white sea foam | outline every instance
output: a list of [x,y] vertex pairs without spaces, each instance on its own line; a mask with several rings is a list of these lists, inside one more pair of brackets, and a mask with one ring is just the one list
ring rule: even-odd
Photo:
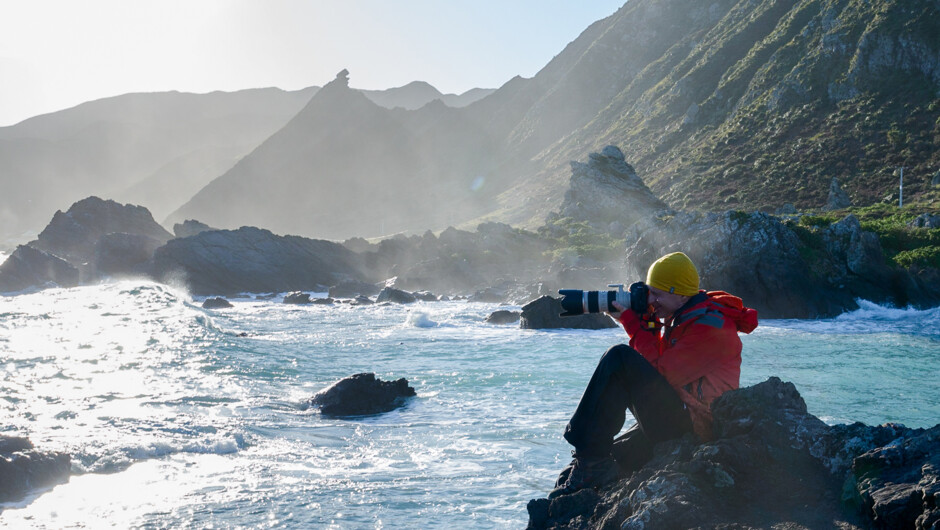
[[418,311],[408,313],[407,324],[412,327],[423,328],[431,328],[440,326],[441,324],[431,319],[429,313]]
[[764,326],[781,327],[819,333],[847,334],[898,333],[926,336],[940,336],[940,307],[921,310],[910,307],[900,308],[876,304],[867,300],[857,299],[859,308],[830,319],[806,320],[764,320]]

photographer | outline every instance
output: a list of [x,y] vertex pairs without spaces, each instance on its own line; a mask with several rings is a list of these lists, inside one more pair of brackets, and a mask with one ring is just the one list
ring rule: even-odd
[[[550,498],[589,487],[597,487],[615,480],[620,472],[627,473],[637,470],[651,458],[653,445],[693,431],[702,441],[711,438],[711,402],[725,391],[738,388],[742,345],[738,332],[750,333],[757,325],[757,311],[743,307],[741,299],[721,291],[709,292],[699,290],[699,277],[696,267],[684,253],[676,252],[662,257],[649,267],[645,286],[639,282],[630,287],[631,298],[637,298],[648,286],[648,299],[631,302],[632,309],[614,302],[617,312],[610,314],[621,322],[630,338],[629,345],[615,345],[603,355],[564,433],[565,439],[574,446],[574,460],[561,474]],[[637,424],[615,441],[614,437],[623,426],[627,408],[633,414]]]

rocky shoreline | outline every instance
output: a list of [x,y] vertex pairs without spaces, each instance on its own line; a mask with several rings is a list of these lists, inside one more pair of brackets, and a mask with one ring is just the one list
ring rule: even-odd
[[51,286],[69,287],[124,277],[143,277],[182,286],[195,296],[229,296],[249,292],[331,291],[348,292],[348,297],[372,297],[385,287],[411,293],[428,291],[454,298],[522,305],[562,288],[603,289],[609,282],[628,283],[645,275],[645,265],[664,253],[683,249],[698,265],[704,287],[738,294],[765,318],[827,318],[858,307],[857,299],[898,306],[931,307],[940,304],[940,270],[923,266],[897,267],[887,263],[877,236],[863,230],[857,217],[850,214],[813,234],[811,240],[791,222],[792,214],[777,216],[759,212],[696,213],[671,211],[645,187],[617,148],[610,145],[600,153],[591,153],[586,163],[572,162],[571,184],[564,203],[534,232],[499,223],[482,223],[474,232],[449,228],[437,234],[397,236],[372,243],[358,237],[341,243],[277,234],[253,226],[220,231],[193,220],[175,226],[175,237],[158,225],[145,208],[92,197],[77,202],[66,212],[58,212],[37,239],[17,248],[0,267],[0,293],[26,292]]
[[732,528],[736,529],[779,528],[797,529],[938,528],[940,518],[940,425],[927,429],[912,429],[896,424],[869,426],[860,423],[830,426],[807,412],[805,403],[793,384],[772,377],[761,384],[728,392],[713,402],[715,440],[701,444],[691,435],[655,446],[654,458],[642,468],[597,491],[589,489],[551,499],[534,499],[528,503],[529,529]]

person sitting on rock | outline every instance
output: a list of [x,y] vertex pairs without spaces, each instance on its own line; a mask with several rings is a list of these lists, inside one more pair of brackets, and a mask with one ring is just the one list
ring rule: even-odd
[[[726,391],[739,387],[742,344],[737,332],[750,333],[757,325],[757,311],[743,306],[742,299],[724,292],[699,290],[698,270],[686,254],[675,252],[662,257],[649,267],[646,282],[649,292],[644,314],[614,303],[619,312],[610,314],[621,322],[630,338],[629,346],[621,344],[610,348],[602,357],[574,413],[566,427],[564,437],[574,448],[572,462],[561,474],[549,498],[612,482],[622,474],[632,473],[652,458],[653,445],[692,432],[704,441],[711,438],[711,402]],[[623,427],[627,408],[632,412],[637,424],[615,441],[614,437]],[[643,284],[631,285],[631,292]]]

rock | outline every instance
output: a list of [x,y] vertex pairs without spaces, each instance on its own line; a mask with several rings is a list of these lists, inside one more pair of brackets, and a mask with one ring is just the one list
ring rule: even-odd
[[849,197],[841,187],[838,182],[837,178],[834,177],[831,181],[830,185],[830,189],[826,205],[822,209],[828,211],[843,209],[851,206],[851,201]]
[[498,325],[515,323],[519,321],[521,313],[522,312],[505,310],[497,310],[490,314],[484,321],[485,323]]
[[416,291],[412,293],[416,300],[423,301],[438,301],[438,297],[432,293],[423,289],[422,291]]
[[72,287],[79,284],[80,276],[79,270],[67,262],[55,256],[27,245],[20,245],[0,266],[0,292],[15,292],[50,285],[56,285],[62,287]]
[[182,223],[178,223],[174,224],[173,229],[174,234],[177,238],[181,238],[193,236],[205,231],[210,231],[215,229],[204,223],[194,220],[187,220]]
[[935,497],[940,489],[940,425],[924,431],[891,424],[874,427],[859,424],[829,426],[808,412],[805,403],[794,386],[773,377],[762,383],[723,394],[713,405],[715,440],[701,444],[693,435],[656,445],[653,458],[645,466],[599,491],[580,492],[550,500],[542,499],[529,502],[530,528],[802,528],[932,528],[940,519]]
[[328,295],[333,298],[352,298],[361,295],[366,296],[370,296],[378,294],[380,289],[376,284],[364,281],[354,280],[346,280],[329,288]]
[[390,411],[403,405],[406,399],[416,395],[414,388],[410,387],[407,380],[403,378],[388,382],[377,379],[374,373],[359,373],[341,380],[318,393],[310,400],[311,405],[318,406],[322,414],[330,416],[352,416],[376,414]]
[[365,296],[358,296],[350,302],[350,305],[356,306],[363,305],[371,305],[375,303],[369,298]]
[[310,303],[314,304],[315,305],[331,305],[336,301],[331,297],[327,297],[325,298],[318,298],[312,299]]
[[601,313],[564,317],[559,316],[563,311],[560,300],[550,296],[543,296],[522,306],[520,328],[525,329],[559,329],[563,328],[572,329],[603,329],[614,328],[619,325],[608,315]]
[[283,298],[283,303],[288,304],[295,304],[300,305],[307,304],[311,304],[312,302],[311,298],[309,293],[301,292],[290,292]]
[[83,269],[85,264],[91,264],[95,262],[96,245],[100,238],[110,233],[121,233],[144,236],[157,240],[161,244],[172,238],[171,234],[155,222],[149,210],[141,206],[127,204],[123,205],[111,200],[103,200],[97,197],[89,197],[73,204],[66,213],[57,210],[51,221],[30,246],[51,253]]
[[908,224],[913,228],[922,228],[933,229],[940,228],[940,215],[934,215],[929,213],[925,213],[918,216]]
[[243,227],[237,230],[222,230],[202,232],[194,236],[170,240],[156,251],[152,260],[147,265],[148,272],[158,281],[169,282],[180,281],[186,284],[194,295],[233,294],[245,292],[279,292],[303,290],[322,290],[324,285],[335,285],[347,279],[362,280],[357,255],[337,243],[294,236],[278,236],[267,230],[251,227]]
[[408,292],[390,287],[386,287],[378,294],[375,303],[390,302],[404,304],[414,303],[417,300],[414,295]]
[[95,270],[98,275],[117,276],[139,273],[142,265],[152,258],[154,251],[166,242],[143,234],[114,233],[102,235],[94,246],[94,256]]
[[208,298],[202,303],[202,308],[207,309],[215,309],[232,308],[233,306],[229,301],[224,298],[220,297],[215,297],[213,298]]
[[655,196],[627,162],[621,150],[615,146],[609,145],[603,149],[601,153],[590,153],[587,164],[574,161],[570,162],[572,173],[560,212],[560,216],[586,221],[600,227],[606,227],[614,222],[629,225],[642,218],[657,215],[668,209],[665,203]]
[[0,502],[9,502],[21,499],[32,489],[48,487],[68,481],[71,467],[70,455],[62,452],[45,452],[35,450],[31,442],[26,438],[0,435]]

